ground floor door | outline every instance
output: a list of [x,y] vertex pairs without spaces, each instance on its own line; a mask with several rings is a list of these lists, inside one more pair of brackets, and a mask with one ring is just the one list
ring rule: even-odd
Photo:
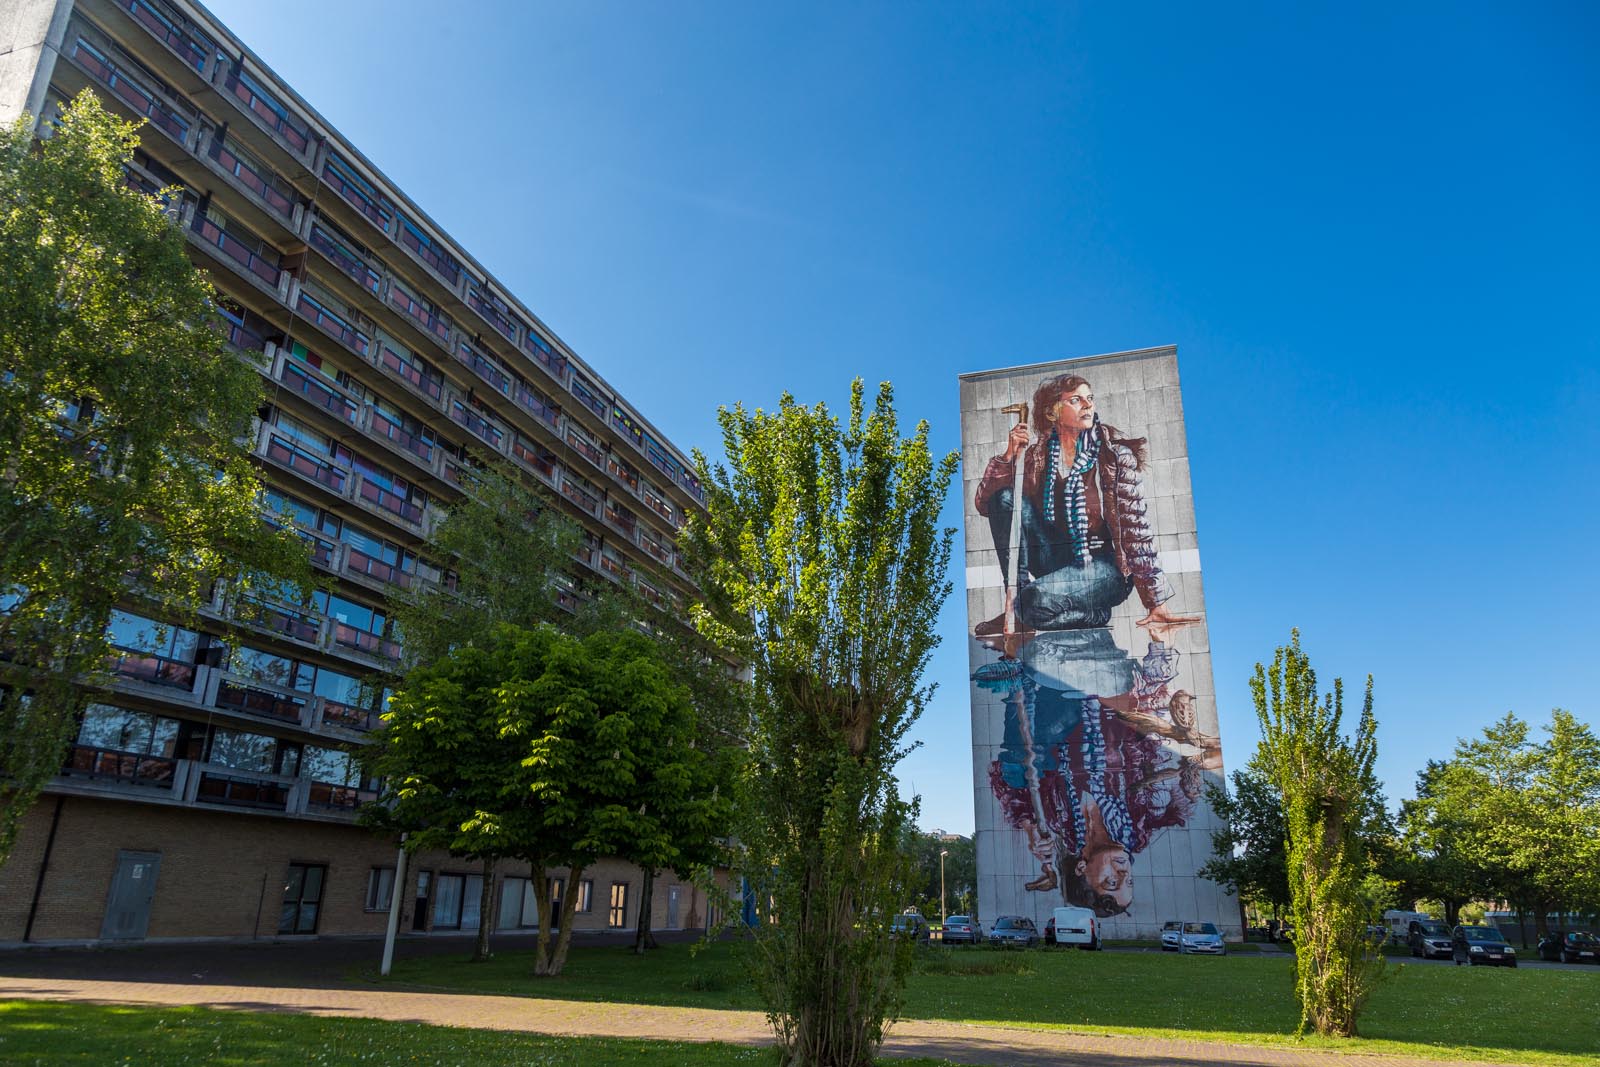
[[680,900],[681,886],[673,885],[668,888],[666,926],[667,930],[675,930],[680,929]]
[[146,935],[160,861],[160,853],[119,851],[113,876],[100,936],[104,939],[127,940],[143,939]]

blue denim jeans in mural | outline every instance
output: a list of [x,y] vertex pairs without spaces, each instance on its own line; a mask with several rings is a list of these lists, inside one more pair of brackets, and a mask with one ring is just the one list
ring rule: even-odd
[[[1128,598],[1134,583],[1118,569],[1109,545],[1095,552],[1084,565],[1073,564],[1070,545],[1050,534],[1033,501],[1024,496],[1022,510],[1022,531],[1020,575],[1032,575],[1031,580],[1020,582],[1017,610],[1020,624],[1027,629],[1050,630],[1104,627],[1109,623],[1113,610]],[[988,517],[1002,572],[1008,573],[1013,491],[1006,487],[995,494],[990,505]]]

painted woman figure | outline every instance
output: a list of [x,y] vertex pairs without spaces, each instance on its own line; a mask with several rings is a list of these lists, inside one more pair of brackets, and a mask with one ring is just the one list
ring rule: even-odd
[[[1145,440],[1128,438],[1099,419],[1089,381],[1074,374],[1047,379],[1035,392],[1031,409],[1034,434],[1021,422],[1010,433],[1004,453],[991,459],[975,492],[976,511],[988,519],[1002,572],[1016,577],[1018,626],[1032,631],[1107,626],[1112,612],[1136,589],[1147,614],[1138,622],[1158,638],[1167,626],[1184,624],[1161,607],[1174,594],[1159,566],[1139,478],[1145,462]],[[1021,544],[1015,572],[1010,557],[1011,524],[1016,507],[1021,506]],[[974,636],[993,637],[1004,629],[1004,614],[977,625]],[[1016,465],[1020,457],[1023,467],[1021,502],[1014,500]]]

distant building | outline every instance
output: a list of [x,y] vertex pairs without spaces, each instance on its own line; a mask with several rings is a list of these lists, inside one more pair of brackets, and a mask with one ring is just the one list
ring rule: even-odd
[[[397,890],[394,845],[354,825],[354,809],[377,794],[344,749],[363,742],[380,714],[357,680],[400,653],[384,607],[386,591],[445,580],[418,551],[457,489],[469,451],[504,457],[552,492],[587,533],[561,604],[573,608],[587,583],[633,583],[648,600],[677,605],[691,590],[675,555],[675,532],[704,497],[686,456],[206,9],[183,0],[9,0],[0,34],[0,118],[39,115],[41,137],[65,100],[87,87],[122,116],[148,120],[129,184],[144,190],[183,186],[169,208],[194,258],[222,291],[232,346],[266,378],[270,390],[253,447],[275,510],[289,510],[329,591],[305,605],[257,604],[260,620],[245,641],[223,642],[221,627],[159,631],[131,607],[113,621],[117,682],[91,705],[59,776],[26,819],[17,847],[0,873],[0,942],[381,933],[392,892],[401,892],[409,930],[525,929],[537,921],[526,870],[500,864],[491,915],[478,915],[481,866],[439,854],[419,856]],[[606,861],[577,884],[579,928],[633,928],[642,889],[638,869]],[[704,896],[666,874],[654,895],[658,928],[696,927],[708,920]],[[481,131],[419,130],[413,151],[433,155]],[[237,605],[221,588],[204,616],[219,624]],[[459,196],[478,195],[465,168]]]

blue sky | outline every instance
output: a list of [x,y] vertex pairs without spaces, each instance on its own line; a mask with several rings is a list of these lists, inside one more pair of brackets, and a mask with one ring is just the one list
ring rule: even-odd
[[[1416,770],[1509,709],[1539,720],[1555,705],[1600,722],[1592,668],[1600,661],[1600,436],[1592,410],[1600,403],[1600,249],[1599,8],[1581,3],[1398,5],[532,3],[212,0],[212,9],[679,445],[713,447],[718,403],[772,404],[782,390],[839,404],[852,377],[894,381],[902,415],[929,418],[942,447],[956,448],[958,373],[1159,344],[1178,344],[1225,756],[1240,765],[1257,737],[1246,679],[1296,625],[1324,680],[1376,675],[1381,772],[1393,801],[1410,795]],[[923,796],[923,825],[972,830],[964,603],[957,589],[930,677],[940,685],[902,778]]]

